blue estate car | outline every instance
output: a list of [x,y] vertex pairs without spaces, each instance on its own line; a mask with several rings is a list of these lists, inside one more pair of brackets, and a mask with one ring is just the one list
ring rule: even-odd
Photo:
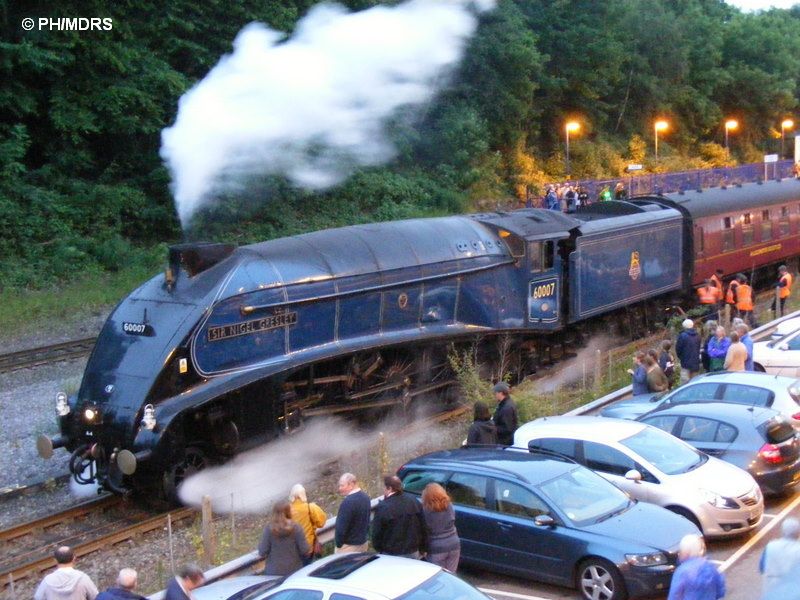
[[461,556],[462,563],[564,586],[576,587],[587,600],[610,600],[666,592],[677,561],[677,549],[682,536],[700,531],[690,521],[661,507],[636,501],[600,476],[564,457],[548,453],[526,452],[511,449],[463,448],[424,455],[407,463],[398,472],[407,492],[418,495],[430,481],[441,484],[451,496],[456,514],[456,524],[462,545]]

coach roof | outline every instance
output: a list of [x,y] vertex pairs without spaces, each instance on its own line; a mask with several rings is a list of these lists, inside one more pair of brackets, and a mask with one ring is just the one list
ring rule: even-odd
[[723,187],[666,194],[662,196],[685,208],[694,218],[740,212],[753,211],[773,205],[780,205],[800,201],[800,181],[793,179],[785,179],[778,181],[769,181],[761,183],[748,183]]

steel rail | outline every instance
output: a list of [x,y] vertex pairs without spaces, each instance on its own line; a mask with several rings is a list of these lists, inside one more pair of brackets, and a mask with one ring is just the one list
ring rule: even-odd
[[[198,512],[193,508],[182,508],[171,512],[161,514],[130,524],[120,527],[118,522],[105,525],[99,529],[112,529],[100,537],[71,545],[77,559],[81,557],[149,532],[164,527],[168,516],[171,518],[172,524],[194,516]],[[4,566],[0,571],[0,586],[4,587],[18,581],[31,576],[36,576],[42,572],[56,566],[55,559],[49,554],[9,568]],[[80,537],[87,534],[79,534],[74,537]]]
[[82,357],[90,353],[95,345],[97,337],[91,337],[17,351],[0,355],[0,373],[9,372]]

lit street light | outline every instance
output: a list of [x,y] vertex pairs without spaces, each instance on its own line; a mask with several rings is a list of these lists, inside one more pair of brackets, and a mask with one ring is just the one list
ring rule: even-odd
[[574,133],[580,130],[580,123],[574,121],[570,121],[565,124],[566,144],[566,172],[567,178],[571,177],[570,158],[570,133]]
[[725,141],[726,155],[729,159],[730,156],[729,149],[729,131],[735,131],[738,127],[738,122],[732,119],[726,121],[724,125],[725,129]]
[[780,158],[783,159],[785,150],[785,134],[786,130],[791,130],[794,126],[794,122],[790,119],[784,119],[781,124],[781,151]]
[[664,120],[659,120],[654,123],[654,130],[655,162],[658,163],[658,135],[660,131],[665,131],[669,128],[669,123]]

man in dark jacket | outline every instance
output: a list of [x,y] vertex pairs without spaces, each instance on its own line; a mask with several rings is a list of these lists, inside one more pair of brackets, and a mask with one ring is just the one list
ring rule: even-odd
[[203,572],[197,565],[190,564],[181,568],[177,576],[170,581],[166,589],[165,600],[191,600],[192,597],[191,592],[204,584],[205,580]]
[[678,337],[676,345],[676,353],[681,365],[680,380],[681,384],[685,383],[698,374],[700,369],[700,354],[701,340],[694,327],[694,322],[690,319],[685,319],[682,324],[683,330]]
[[96,600],[145,600],[145,597],[134,592],[137,581],[137,573],[134,569],[128,568],[123,568],[119,573],[117,580],[117,586],[111,587],[99,594]]
[[410,558],[420,558],[422,554],[427,553],[427,535],[422,507],[415,497],[403,492],[402,483],[397,476],[385,476],[384,481],[384,500],[377,505],[374,515],[372,534],[372,543],[376,551],[380,553]]
[[340,478],[338,484],[338,491],[344,498],[337,514],[335,530],[335,553],[362,552],[367,551],[371,505],[370,497],[358,486],[356,477],[351,473],[345,473]]
[[510,388],[506,382],[499,382],[494,386],[493,390],[497,404],[493,419],[497,429],[497,440],[498,444],[509,446],[513,444],[513,439],[514,433],[518,427],[518,415],[515,403],[510,395]]

